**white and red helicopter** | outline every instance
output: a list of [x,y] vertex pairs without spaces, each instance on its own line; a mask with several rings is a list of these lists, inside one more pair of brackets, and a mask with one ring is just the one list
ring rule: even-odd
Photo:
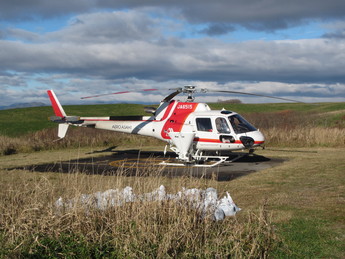
[[[146,111],[152,114],[149,116],[123,116],[89,117],[67,116],[53,90],[48,90],[47,92],[56,116],[49,117],[51,121],[59,123],[58,136],[60,139],[64,138],[70,125],[84,127],[88,127],[126,133],[155,137],[168,143],[164,151],[165,154],[168,144],[172,151],[176,152],[179,163],[168,163],[164,162],[161,164],[178,165],[190,165],[202,167],[210,167],[218,165],[225,162],[231,162],[228,156],[221,155],[221,151],[249,150],[249,154],[253,152],[255,147],[263,145],[265,141],[264,135],[236,112],[225,110],[211,110],[207,104],[194,102],[194,95],[197,91],[195,86],[186,86],[183,88],[172,89],[174,91],[163,99],[158,108],[147,107]],[[284,98],[247,93],[232,91],[224,91],[220,90],[216,91],[202,89],[198,92],[214,92],[244,94],[267,97],[289,101],[296,101]],[[180,93],[184,93],[188,94],[187,100],[183,103],[172,99]],[[82,99],[102,96],[104,95],[95,95],[97,96],[83,97]],[[127,92],[117,92],[112,94],[128,93]],[[157,90],[155,89],[145,89],[144,91]]]

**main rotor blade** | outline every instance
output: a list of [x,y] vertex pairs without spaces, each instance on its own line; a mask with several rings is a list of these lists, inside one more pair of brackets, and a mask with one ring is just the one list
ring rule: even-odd
[[98,97],[112,95],[118,94],[122,94],[134,92],[149,91],[155,91],[159,89],[142,89],[144,90],[132,91],[124,91],[112,93],[104,94],[97,95],[84,97],[81,97],[81,99],[85,99]]
[[275,99],[277,99],[281,100],[294,102],[299,103],[305,103],[303,102],[286,98],[284,98],[272,96],[257,94],[243,92],[235,91],[218,90],[211,90],[203,89],[207,92],[214,92],[227,93],[238,94],[247,95],[263,97]]
[[175,89],[170,89],[172,90],[176,90],[176,91],[170,94],[164,98],[161,102],[168,102],[172,99],[177,95],[181,93],[182,92],[182,88],[179,88]]

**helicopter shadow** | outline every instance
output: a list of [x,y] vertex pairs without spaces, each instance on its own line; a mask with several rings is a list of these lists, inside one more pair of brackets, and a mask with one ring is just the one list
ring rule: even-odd
[[[213,167],[173,166],[163,166],[158,164],[163,161],[176,161],[176,154],[172,152],[150,151],[143,151],[138,149],[120,150],[116,150],[116,145],[106,149],[94,151],[88,154],[111,153],[104,156],[100,156],[64,161],[34,165],[30,165],[18,168],[8,168],[11,169],[19,169],[40,172],[75,173],[82,173],[92,175],[117,175],[129,177],[134,176],[145,177],[149,176],[160,175],[171,178],[176,177],[187,176],[199,178],[212,179],[219,181],[230,181],[243,176],[262,170],[276,166],[285,161],[284,160],[275,158],[269,158],[259,155],[244,156],[233,162]],[[229,157],[236,156],[235,154],[229,153]]]

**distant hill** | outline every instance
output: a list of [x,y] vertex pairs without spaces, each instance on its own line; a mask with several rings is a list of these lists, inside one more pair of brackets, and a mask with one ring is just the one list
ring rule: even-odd
[[0,110],[13,109],[19,108],[36,107],[47,106],[47,104],[40,102],[31,102],[29,103],[15,103],[8,106],[0,106]]

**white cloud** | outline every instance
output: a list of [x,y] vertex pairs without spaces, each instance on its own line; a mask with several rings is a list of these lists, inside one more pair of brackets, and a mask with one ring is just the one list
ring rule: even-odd
[[237,24],[251,29],[260,30],[272,30],[283,29],[303,23],[309,20],[324,20],[344,17],[345,3],[343,0],[330,0],[326,1],[320,0],[292,0],[283,2],[274,0],[254,0],[248,1],[226,0],[213,1],[203,0],[186,1],[180,0],[171,1],[141,0],[96,0],[92,1],[86,0],[63,0],[57,1],[33,0],[28,0],[24,1],[0,1],[0,10],[6,10],[0,13],[0,20],[31,20],[41,18],[55,17],[79,13],[92,12],[97,10],[112,9],[134,9],[155,10],[160,9],[167,14],[174,14],[179,19],[183,18],[192,23],[208,23],[215,28],[220,24]]
[[102,12],[78,15],[72,18],[68,26],[59,31],[48,34],[47,38],[57,41],[72,42],[80,44],[95,43],[101,44],[102,43],[114,43],[141,40],[149,40],[157,37],[160,35],[159,28],[159,20],[151,18],[143,13],[137,11],[125,12],[116,11],[118,12]]
[[[88,13],[73,15],[66,26],[53,32],[37,33],[22,28],[10,27],[2,29],[0,44],[0,84],[3,90],[0,101],[8,104],[17,98],[28,99],[45,99],[45,89],[53,88],[61,91],[63,102],[74,103],[82,96],[127,89],[157,88],[166,89],[192,84],[200,86],[275,95],[325,100],[331,98],[338,100],[344,97],[345,71],[345,42],[342,36],[344,22],[328,24],[329,30],[337,33],[338,37],[331,36],[319,39],[266,41],[248,41],[238,42],[224,41],[220,38],[200,37],[194,38],[191,31],[183,32],[182,24],[187,21],[205,23],[214,28],[232,30],[231,23],[240,23],[244,26],[254,26],[251,22],[255,20],[267,29],[279,28],[279,18],[274,18],[279,12],[275,3],[267,10],[258,10],[253,20],[245,13],[246,7],[239,2],[221,3],[232,8],[228,9],[201,1],[200,7],[209,6],[209,14],[196,13],[199,7],[192,11],[191,4],[179,1],[170,4],[175,8],[167,12],[184,16],[175,19],[153,12],[164,5],[148,1],[149,9],[140,2],[133,1],[117,2],[118,6],[141,7],[124,11],[90,12],[106,5],[116,6],[111,3],[96,3],[90,6],[88,1],[83,1],[79,10],[78,3],[73,2],[71,11],[89,10]],[[160,101],[162,96],[154,93],[141,93],[124,96],[121,101],[134,101],[138,98],[156,102]],[[338,16],[337,11],[327,7],[323,16],[320,11],[326,4],[316,1],[313,8],[316,17]],[[306,11],[309,3],[302,1],[297,20],[314,16],[310,10]],[[41,10],[35,10],[43,14],[65,12],[60,4],[56,3],[56,12],[42,2]],[[281,10],[283,18],[291,19],[294,9],[288,2],[286,10]],[[185,37],[177,37],[177,33],[167,27],[180,28]],[[233,17],[229,16],[237,5],[239,12]],[[251,102],[264,99],[240,97]],[[342,2],[334,1],[335,6],[339,6]],[[215,10],[221,11],[217,19]],[[265,3],[258,1],[256,5],[261,6]],[[6,5],[16,15],[11,5]],[[35,90],[41,94],[38,98],[35,94]],[[217,25],[221,21],[225,28]]]
[[[62,104],[83,104],[98,103],[131,102],[138,103],[142,102],[156,104],[173,91],[168,89],[182,87],[185,85],[196,85],[198,89],[205,88],[213,90],[223,90],[236,91],[268,95],[292,99],[299,101],[314,102],[345,101],[345,84],[297,84],[277,82],[230,82],[225,84],[221,84],[211,81],[200,81],[174,80],[162,82],[157,82],[153,80],[140,80],[135,78],[113,79],[87,79],[76,77],[71,77],[66,80],[66,75],[57,75],[51,78],[49,74],[44,74],[39,77],[31,78],[31,86],[14,88],[10,87],[1,88],[2,106],[11,104],[19,101],[23,102],[38,101],[50,104],[46,93],[46,89],[54,89]],[[252,97],[238,94],[210,93],[204,94],[198,93],[196,96],[196,101],[203,102],[215,102],[219,99],[239,99],[246,103],[273,102],[283,102],[281,101],[268,98],[258,97]],[[97,98],[82,100],[80,98],[86,96],[118,92],[120,91],[134,91],[131,93],[116,95],[111,95]],[[159,89],[158,91],[146,92],[141,92],[142,89],[151,89],[154,88]],[[186,97],[185,95],[180,95],[176,98],[184,101]],[[0,77],[0,85],[7,79],[4,77]],[[19,81],[20,77],[26,75],[17,75]],[[26,76],[24,80],[29,80]]]

